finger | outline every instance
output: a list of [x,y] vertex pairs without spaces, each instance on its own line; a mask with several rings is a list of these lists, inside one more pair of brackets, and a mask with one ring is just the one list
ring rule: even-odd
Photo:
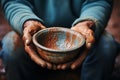
[[92,47],[93,43],[86,43],[87,50],[88,49],[90,49]]
[[41,29],[45,29],[46,27],[45,26],[41,26]]
[[64,70],[70,68],[70,65],[73,63],[71,62],[67,62],[69,63],[59,64],[57,67],[57,69],[61,70],[60,69]]
[[80,66],[83,61],[87,55],[89,51],[88,49],[85,49],[81,55],[80,55],[78,59],[73,62],[71,66],[71,69],[75,69]]
[[53,63],[52,68],[53,70],[57,70],[57,66],[54,64]]
[[86,46],[89,50],[91,48],[95,41],[94,34],[92,30],[88,30],[87,34],[86,35]]
[[88,30],[88,32],[86,34],[87,42],[89,43],[93,43],[95,41],[94,34],[92,30]]
[[28,46],[29,45],[32,39],[32,38],[30,34],[28,34],[27,33],[25,42]]
[[47,67],[48,69],[52,69],[52,64],[51,64],[47,62],[46,61]]
[[33,61],[39,65],[44,68],[46,67],[46,62],[41,59],[36,53],[31,46],[29,46],[25,45],[25,49]]
[[69,62],[64,64],[61,66],[62,71],[63,70],[70,68],[70,67],[72,63],[73,62]]
[[58,71],[61,67],[61,64],[60,64],[58,65],[57,66]]
[[25,43],[25,44],[29,45],[32,39],[32,37],[28,32],[24,33],[23,38],[23,39]]

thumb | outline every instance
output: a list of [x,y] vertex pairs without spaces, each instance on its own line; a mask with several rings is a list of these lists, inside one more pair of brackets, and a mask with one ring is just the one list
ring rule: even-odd
[[88,48],[89,50],[92,46],[92,43],[86,43],[87,50]]
[[25,44],[28,45],[31,43],[32,37],[30,33],[28,33],[30,32],[26,33],[23,35],[23,39]]
[[90,49],[94,43],[95,41],[94,34],[92,30],[88,30],[88,33],[84,36],[86,36],[86,45],[87,49]]

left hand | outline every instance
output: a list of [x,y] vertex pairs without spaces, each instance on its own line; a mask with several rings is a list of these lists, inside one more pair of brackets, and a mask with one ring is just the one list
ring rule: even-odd
[[24,42],[26,54],[27,53],[31,59],[32,60],[38,65],[43,68],[47,68],[50,69],[54,66],[52,64],[44,60],[37,55],[37,51],[35,46],[32,41],[32,36],[37,32],[40,30],[47,28],[44,26],[44,25],[37,21],[33,20],[29,20],[25,22],[23,26],[23,40]]
[[81,55],[76,59],[73,61],[66,63],[57,65],[57,69],[62,69],[62,70],[70,68],[73,69],[75,69],[80,66],[82,62],[91,48],[94,42],[95,42],[94,33],[92,29],[91,28],[94,24],[94,22],[92,21],[83,21],[85,22],[81,22],[72,27],[71,29],[76,31],[80,33],[84,36],[86,40],[86,44],[85,49]]

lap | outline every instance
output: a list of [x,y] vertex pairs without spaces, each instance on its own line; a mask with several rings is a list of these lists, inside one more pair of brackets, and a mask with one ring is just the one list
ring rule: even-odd
[[[32,74],[28,74],[29,73],[33,72],[35,76],[39,76],[40,74],[39,75],[36,73],[40,73],[41,71],[43,72],[47,72],[46,69],[43,69],[32,61],[29,56],[25,51],[24,49],[24,45],[22,39],[22,37],[13,31],[9,33],[3,38],[2,42],[3,46],[2,45],[3,57],[4,61],[8,66],[9,64],[8,68],[9,67],[12,69],[8,70],[8,72],[13,72],[11,71],[10,70],[15,70],[15,66],[16,68],[17,66],[16,70],[18,71],[18,69],[17,70],[18,66],[19,66],[20,69],[21,67],[23,71],[27,72],[28,75],[30,76]],[[85,64],[88,60],[89,62],[89,59],[94,58],[96,58],[91,55],[94,55],[95,53],[100,52],[97,54],[97,58],[99,56],[104,56],[104,58],[113,58],[113,54],[114,56],[115,54],[111,52],[115,52],[116,48],[116,47],[113,37],[108,33],[106,32],[105,31],[97,43],[94,45],[93,49],[89,55],[87,57],[85,62],[84,60]],[[10,73],[11,75],[15,73]],[[54,73],[51,71],[50,71],[50,72]],[[94,53],[94,54],[90,54],[93,53]],[[110,53],[112,54],[109,54]]]
[[[22,54],[20,53],[25,53],[24,46],[22,39],[23,38],[19,36],[21,35],[19,35],[13,31],[9,32],[3,39],[2,42],[3,46],[2,44],[2,50],[4,53],[3,58],[5,55],[5,60],[7,55],[8,56],[19,58]],[[99,40],[99,42],[98,40],[94,46],[93,50],[97,48],[99,52],[100,51],[105,53],[103,53],[104,56],[107,55],[105,56],[110,55],[112,56],[112,54],[108,54],[106,53],[112,52],[116,50],[116,45],[114,39],[109,33],[105,32],[104,32]],[[101,53],[100,55],[102,55]]]

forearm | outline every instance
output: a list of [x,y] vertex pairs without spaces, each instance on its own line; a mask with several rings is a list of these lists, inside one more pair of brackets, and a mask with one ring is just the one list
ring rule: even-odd
[[25,21],[30,20],[36,20],[42,22],[42,20],[35,15],[32,9],[32,5],[30,5],[30,3],[26,1],[22,2],[21,1],[17,1],[13,0],[14,1],[9,1],[4,4],[3,2],[4,5],[3,6],[5,14],[5,15],[11,26],[14,30],[21,34],[22,34],[23,30],[23,25]]
[[109,19],[112,8],[111,9],[112,5],[111,4],[104,0],[93,0],[93,2],[88,0],[86,0],[83,5],[82,9],[81,10],[80,17],[74,21],[73,26],[78,23],[83,21],[90,20],[94,22],[96,24],[93,26],[95,29],[94,33],[95,31],[95,38],[98,38],[99,37],[101,33],[104,29],[106,26]]

